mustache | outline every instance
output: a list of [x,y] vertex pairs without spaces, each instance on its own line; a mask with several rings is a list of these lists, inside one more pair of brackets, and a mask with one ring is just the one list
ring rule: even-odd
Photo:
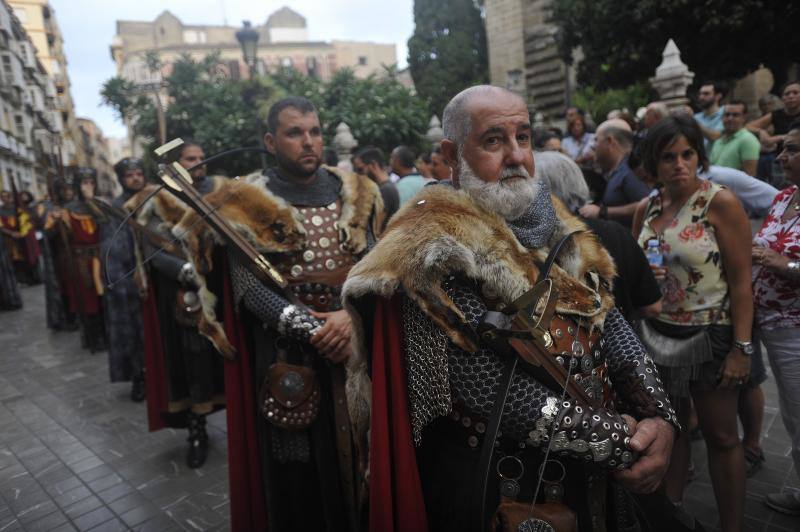
[[522,166],[518,164],[518,166],[504,168],[500,176],[500,180],[501,182],[508,179],[516,177],[522,177],[528,179],[532,177],[528,171]]

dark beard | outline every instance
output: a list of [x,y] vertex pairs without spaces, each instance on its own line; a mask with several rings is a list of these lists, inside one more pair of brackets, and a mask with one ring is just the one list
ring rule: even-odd
[[286,176],[292,176],[302,178],[308,178],[315,174],[320,165],[319,160],[318,160],[317,164],[311,172],[307,170],[294,161],[284,157],[281,153],[276,151],[275,155],[278,166]]
[[698,102],[698,106],[700,109],[705,111],[714,105],[714,101],[713,100],[709,102]]

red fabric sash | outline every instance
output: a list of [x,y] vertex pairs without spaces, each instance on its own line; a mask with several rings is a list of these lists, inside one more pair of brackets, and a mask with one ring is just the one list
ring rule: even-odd
[[223,265],[224,287],[223,299],[224,311],[224,324],[226,335],[238,352],[235,361],[225,361],[225,386],[226,396],[231,530],[235,532],[263,531],[267,529],[267,518],[263,488],[261,463],[255,422],[259,414],[255,402],[256,398],[251,371],[251,361],[242,324],[234,310],[232,292],[227,261]]
[[147,299],[142,302],[145,365],[146,377],[145,381],[146,387],[148,426],[151,432],[161,429],[167,426],[160,413],[168,411],[168,399],[166,385],[166,369],[154,288],[149,282]]
[[396,297],[390,301],[378,300],[375,311],[372,357],[372,399],[370,461],[370,500],[369,531],[374,532],[427,532],[426,513],[411,431],[402,346],[401,316],[399,301]]

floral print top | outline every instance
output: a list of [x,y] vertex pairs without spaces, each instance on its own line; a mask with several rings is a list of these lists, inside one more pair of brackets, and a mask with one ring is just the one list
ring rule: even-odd
[[[680,325],[706,325],[711,323],[730,324],[727,297],[728,287],[714,228],[708,220],[707,214],[712,198],[724,187],[703,179],[699,188],[687,201],[660,235],[653,230],[649,223],[662,213],[661,191],[654,191],[649,198],[642,230],[637,241],[643,250],[647,250],[647,242],[652,239],[659,239],[667,273],[665,280],[660,284],[663,296],[662,311],[657,320]],[[725,301],[725,308],[720,307]]]
[[[800,327],[800,282],[757,264],[753,264],[753,290],[756,321],[760,328],[768,329]],[[786,221],[782,221],[783,214],[791,202],[793,195],[798,187],[793,185],[780,192],[775,198],[771,208],[760,229],[753,239],[754,245],[768,247],[793,261],[800,261],[800,213]]]

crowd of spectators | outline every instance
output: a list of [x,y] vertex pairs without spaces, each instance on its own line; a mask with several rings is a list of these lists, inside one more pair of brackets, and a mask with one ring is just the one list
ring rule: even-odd
[[[693,110],[687,106],[670,109],[664,102],[652,102],[632,116],[624,110],[611,112],[595,130],[588,115],[580,109],[570,108],[566,115],[566,135],[554,128],[534,130],[536,172],[573,213],[579,214],[611,253],[619,269],[614,296],[625,316],[658,335],[682,342],[698,334],[707,339],[711,349],[665,356],[656,360],[685,429],[674,447],[671,467],[663,485],[667,496],[680,510],[685,484],[693,479],[689,441],[696,436],[705,438],[710,474],[723,530],[741,530],[747,477],[757,474],[765,459],[760,441],[765,399],[760,384],[767,378],[761,351],[763,344],[778,388],[781,415],[791,439],[795,470],[800,472],[800,259],[800,81],[784,84],[778,96],[768,95],[759,99],[760,118],[752,119],[746,102],[728,97],[725,85],[710,81],[700,85]],[[800,491],[769,494],[764,502],[775,510],[800,516]],[[660,259],[647,265],[647,250],[657,250]]]

